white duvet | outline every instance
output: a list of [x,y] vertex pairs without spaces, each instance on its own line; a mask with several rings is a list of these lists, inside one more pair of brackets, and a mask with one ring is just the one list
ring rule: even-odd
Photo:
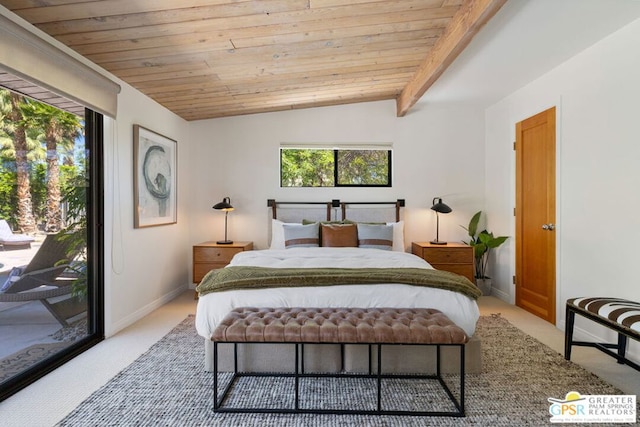
[[[462,294],[440,289],[390,283],[373,285],[344,285],[309,287],[294,287],[242,290],[209,293],[199,298],[196,316],[196,327],[198,334],[208,339],[222,319],[236,307],[355,307],[432,308],[440,310],[470,336],[474,333],[479,314],[479,310],[475,300]],[[432,268],[426,261],[414,255],[403,252],[384,251],[379,249],[314,247],[276,250],[261,250],[241,252],[236,254],[229,265],[235,266],[244,265],[279,268],[299,267],[368,268],[390,268],[395,267]]]

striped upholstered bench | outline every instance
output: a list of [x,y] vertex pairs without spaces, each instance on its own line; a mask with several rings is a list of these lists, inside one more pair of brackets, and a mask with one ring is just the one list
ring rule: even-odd
[[[594,347],[617,359],[618,363],[628,365],[639,371],[640,366],[632,361],[625,357],[628,337],[640,341],[640,303],[623,299],[599,297],[582,297],[567,300],[566,307],[565,354],[565,359],[570,360],[572,345]],[[618,333],[618,340],[617,344],[579,341],[573,341],[574,322],[576,313],[610,329]],[[609,350],[614,348],[617,352]]]

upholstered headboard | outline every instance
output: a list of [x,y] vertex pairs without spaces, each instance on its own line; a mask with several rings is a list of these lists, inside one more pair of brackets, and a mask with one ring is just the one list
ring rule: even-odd
[[301,223],[305,220],[314,222],[319,221],[349,220],[360,223],[382,223],[393,224],[393,250],[404,251],[404,225],[400,214],[401,208],[405,206],[405,199],[398,199],[393,202],[345,202],[335,199],[328,202],[284,202],[268,199],[268,206],[271,211],[271,219],[269,219],[269,248],[284,248],[284,235],[281,235],[283,223]]
[[298,222],[303,219],[323,221],[350,219],[354,221],[381,222],[385,222],[400,221],[400,209],[405,206],[405,199],[398,199],[393,202],[343,202],[338,199],[334,199],[328,202],[284,202],[273,199],[268,199],[267,204],[271,209],[273,219],[278,219],[284,222]]

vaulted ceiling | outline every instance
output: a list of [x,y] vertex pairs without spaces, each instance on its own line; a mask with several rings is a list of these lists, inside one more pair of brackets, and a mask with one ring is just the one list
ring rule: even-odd
[[252,1],[232,0],[0,0],[0,4],[131,85],[187,120],[191,120],[359,102],[396,99],[398,116],[405,115],[466,46],[483,25],[499,10],[506,0],[275,0]]

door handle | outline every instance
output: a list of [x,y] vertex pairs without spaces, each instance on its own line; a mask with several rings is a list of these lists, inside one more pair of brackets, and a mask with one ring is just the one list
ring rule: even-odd
[[552,223],[548,223],[550,224],[544,224],[542,225],[542,229],[545,230],[553,231],[555,229],[555,225]]

